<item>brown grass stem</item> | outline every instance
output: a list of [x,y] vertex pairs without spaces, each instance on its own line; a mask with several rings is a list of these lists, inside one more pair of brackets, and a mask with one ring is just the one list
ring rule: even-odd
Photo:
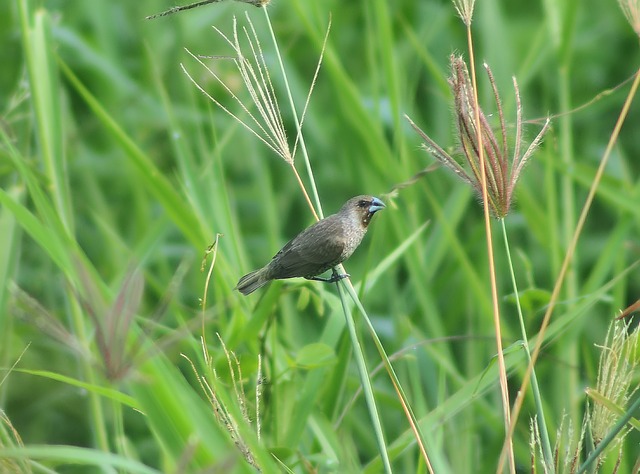
[[[508,451],[511,473],[515,473],[515,462],[509,428],[511,423],[510,416],[510,406],[507,383],[506,368],[503,351],[496,277],[491,226],[490,204],[488,198],[486,169],[485,165],[482,129],[478,126],[477,131],[478,148],[480,167],[480,178],[487,244],[487,250],[493,309],[493,317],[497,351],[499,373],[500,389],[502,400],[506,439],[504,444],[508,446]],[[480,124],[480,113],[473,43],[470,22],[466,29],[469,54],[470,72],[474,93],[474,110],[476,123]]]
[[575,229],[553,289],[551,297],[540,328],[534,349],[513,408],[511,422],[502,452],[500,457],[499,468],[504,465],[504,459],[507,454],[507,450],[512,451],[506,441],[510,440],[515,430],[515,426],[523,404],[524,396],[529,384],[533,368],[539,355],[544,339],[544,335],[550,322],[551,317],[557,301],[568,269],[575,251],[588,214],[612,151],[636,93],[640,84],[640,68],[636,73],[635,78],[615,125],[604,153],[589,190],[589,192],[582,209]]

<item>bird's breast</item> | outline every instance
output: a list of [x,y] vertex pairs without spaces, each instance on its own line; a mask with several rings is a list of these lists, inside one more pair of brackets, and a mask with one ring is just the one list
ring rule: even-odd
[[342,259],[344,260],[350,257],[354,252],[361,242],[366,232],[366,228],[359,226],[351,226],[345,233],[345,237],[344,241],[345,243],[342,254]]

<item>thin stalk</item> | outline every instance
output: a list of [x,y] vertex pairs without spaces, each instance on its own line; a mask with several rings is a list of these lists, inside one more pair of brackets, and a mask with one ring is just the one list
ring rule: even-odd
[[[356,306],[362,315],[365,322],[376,347],[379,353],[386,370],[389,375],[400,400],[404,411],[415,437],[421,453],[428,468],[430,473],[435,473],[425,447],[424,437],[420,430],[418,422],[408,401],[408,399],[400,383],[383,346],[377,335],[373,326],[349,278],[341,280],[351,297]],[[344,268],[340,265],[339,270],[344,272]]]
[[515,474],[515,462],[509,427],[511,423],[510,416],[510,406],[507,383],[506,369],[503,352],[496,278],[494,257],[492,243],[491,220],[489,208],[487,185],[487,178],[485,170],[485,165],[482,129],[480,125],[480,113],[472,36],[470,22],[466,27],[469,53],[470,59],[471,77],[474,93],[474,108],[477,136],[478,151],[480,166],[480,178],[485,224],[485,230],[487,242],[487,249],[493,308],[493,316],[496,341],[500,384],[506,437],[505,442],[508,446],[508,450],[510,465],[510,472]]
[[385,468],[385,472],[390,473],[392,472],[381,423],[376,405],[372,387],[365,361],[363,351],[358,338],[354,320],[348,306],[342,290],[341,285],[337,282],[338,291],[354,351],[353,352],[360,375],[363,391],[378,443],[379,451]]
[[[635,96],[640,85],[640,68],[635,75],[634,81],[617,120],[584,204],[570,244],[564,259],[540,328],[535,347],[520,388],[520,393],[514,405],[511,424],[509,428],[509,436],[512,436],[515,429],[515,424],[522,408],[523,400],[522,394],[526,391],[535,364],[544,341],[544,335],[550,322],[551,317],[560,293],[564,279],[572,259],[589,211],[614,146],[617,141],[620,131],[630,108],[632,101]],[[501,456],[500,464],[503,464],[507,446],[505,442]]]
[[[391,473],[392,471],[383,431],[366,365],[364,354],[358,338],[355,323],[353,316],[349,310],[347,302],[339,285],[337,285],[339,294],[353,349],[354,354],[359,371],[363,390],[376,436],[380,453],[386,472]],[[292,110],[299,140],[317,210],[317,214],[309,201],[307,193],[303,183],[293,165],[292,168],[316,219],[322,218],[323,214],[318,192],[301,128],[301,124],[298,118],[293,98],[282,59],[272,27],[267,9],[264,9],[267,22],[279,63],[286,90]],[[344,268],[340,264],[340,269],[344,272]]]
[[[576,223],[574,179],[570,173],[566,173],[562,176],[561,185],[561,203],[564,215],[561,221],[564,228],[562,234],[563,245],[569,243],[573,230],[574,223]],[[563,164],[566,169],[572,169],[574,165],[573,147],[571,129],[571,116],[567,115],[560,118],[559,124],[560,128],[561,155],[563,158]],[[560,91],[560,106],[561,110],[571,110],[569,75],[567,68],[562,68],[559,75]],[[567,293],[566,297],[570,302],[578,296],[578,282],[574,266],[569,266],[566,279],[567,283],[566,287]]]
[[[569,244],[576,221],[576,210],[577,202],[574,178],[571,173],[563,173],[560,180],[561,218],[561,242],[563,250]],[[569,418],[574,426],[578,426],[581,414],[578,409],[578,404],[574,402],[574,394],[580,391],[579,371],[568,371],[566,378],[552,388],[556,393],[555,399],[563,401],[568,410]],[[566,170],[575,169],[575,160],[572,133],[572,114],[559,118],[559,143],[562,162]],[[566,58],[558,73],[560,110],[570,110],[572,106],[571,102],[570,67]],[[564,299],[571,302],[576,300],[579,295],[577,269],[573,263],[580,260],[575,255],[568,267],[563,295]],[[579,347],[575,339],[558,347],[559,355],[571,367],[579,366]]]
[[[263,8],[267,23],[279,64],[285,87],[292,111],[300,144],[312,191],[315,203],[315,208],[311,206],[312,210],[317,220],[323,218],[322,208],[314,177],[305,143],[295,105],[284,67],[282,59],[272,26],[267,8]],[[305,189],[297,173],[293,164],[292,167],[303,190]]]
[[[546,472],[553,474],[555,471],[554,459],[545,419],[543,405],[535,370],[532,370],[531,383],[534,400],[537,412],[537,420],[539,432],[539,438],[541,442],[545,464]],[[512,283],[514,292],[523,345],[528,363],[532,360],[521,306],[519,296],[510,249],[505,223],[505,219],[500,219],[503,233],[506,254]]]
[[116,453],[124,458],[132,458],[131,454],[127,448],[127,438],[125,433],[122,404],[120,401],[112,400],[111,404],[113,412],[113,426],[114,432],[113,434]]
[[[212,260],[208,270],[203,292],[201,308],[202,308],[201,319],[201,323],[202,345],[204,348],[208,347],[206,340],[206,320],[207,298],[209,290],[209,286],[216,261],[219,239],[224,234],[216,233],[215,240],[206,250],[201,266],[201,272],[204,271],[208,255],[212,254]],[[212,361],[208,352],[209,351],[204,351],[204,357],[207,367],[210,367]]]

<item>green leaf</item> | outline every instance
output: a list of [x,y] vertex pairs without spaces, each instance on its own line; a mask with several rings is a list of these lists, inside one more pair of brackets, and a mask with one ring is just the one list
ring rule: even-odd
[[337,358],[335,352],[330,346],[320,343],[314,343],[305,346],[299,351],[295,360],[296,365],[303,368],[310,369],[336,364]]

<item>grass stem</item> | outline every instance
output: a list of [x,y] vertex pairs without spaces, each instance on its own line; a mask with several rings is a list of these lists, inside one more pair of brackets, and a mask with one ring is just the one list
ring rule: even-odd
[[[363,351],[358,338],[355,322],[344,295],[340,282],[336,282],[340,299],[345,317],[353,349],[353,352],[360,375],[363,391],[377,440],[380,454],[386,474],[392,472],[381,422],[373,393],[373,390],[369,376]],[[352,290],[352,285],[348,285]]]
[[[337,286],[353,349],[353,352],[359,372],[363,390],[378,444],[379,451],[386,473],[392,472],[381,422],[378,411],[362,348],[359,341],[353,316],[350,310],[340,285]],[[298,117],[282,59],[267,9],[264,9],[266,19],[278,60],[297,130],[297,136],[302,152],[317,210],[317,214],[311,204],[303,183],[298,174],[292,161],[292,168],[316,219],[323,217],[322,208],[313,172],[301,128],[301,122]],[[353,286],[349,285],[352,291]]]
[[[544,335],[548,327],[566,275],[574,256],[578,240],[581,234],[603,174],[630,108],[632,102],[640,85],[640,68],[636,73],[631,87],[615,125],[595,176],[590,187],[589,192],[584,204],[558,276],[538,334],[537,341],[520,388],[520,393],[524,393],[528,386],[534,366],[538,358],[544,339]],[[522,408],[523,399],[519,397],[514,405],[509,433],[511,437],[515,429],[515,424]],[[507,446],[506,442],[502,451],[501,459],[503,459]]]
[[[554,459],[545,418],[541,395],[536,375],[534,370],[532,370],[531,381],[532,390],[537,413],[537,417],[536,421],[538,425],[540,439],[542,446],[546,472],[553,474],[555,471]],[[523,344],[528,363],[531,361],[531,355],[520,300],[513,264],[508,237],[506,230],[505,219],[500,219],[504,240],[505,248],[516,305]]]
[[[424,441],[424,437],[420,430],[419,425],[402,387],[399,381],[391,363],[364,307],[359,299],[350,279],[344,279],[342,282],[350,295],[354,303],[362,315],[387,372],[397,393],[406,416],[426,465],[430,473],[433,474],[434,470],[426,450],[426,444]],[[344,267],[339,269],[344,271]]]
[[[513,453],[513,448],[509,431],[510,422],[510,405],[508,391],[505,361],[503,352],[498,298],[491,226],[491,219],[489,205],[483,143],[483,138],[480,127],[477,127],[477,138],[480,167],[481,188],[487,244],[487,251],[493,308],[494,329],[496,341],[499,373],[500,387],[502,400],[506,439],[505,443],[508,447],[509,464],[511,474],[515,473],[515,461]],[[480,113],[473,43],[470,22],[466,27],[469,53],[470,72],[474,93],[474,110],[476,123],[480,124]]]
[[[272,26],[267,8],[262,9],[265,14],[266,20],[272,40],[280,68],[285,87],[296,126],[297,136],[299,140],[314,199],[316,207],[312,206],[303,184],[293,164],[292,165],[298,181],[302,187],[306,199],[310,206],[313,213],[317,220],[323,218],[323,212],[314,176],[301,127],[301,123],[298,117],[294,101],[288,81],[284,65]],[[310,96],[314,84],[312,84],[309,94]]]

